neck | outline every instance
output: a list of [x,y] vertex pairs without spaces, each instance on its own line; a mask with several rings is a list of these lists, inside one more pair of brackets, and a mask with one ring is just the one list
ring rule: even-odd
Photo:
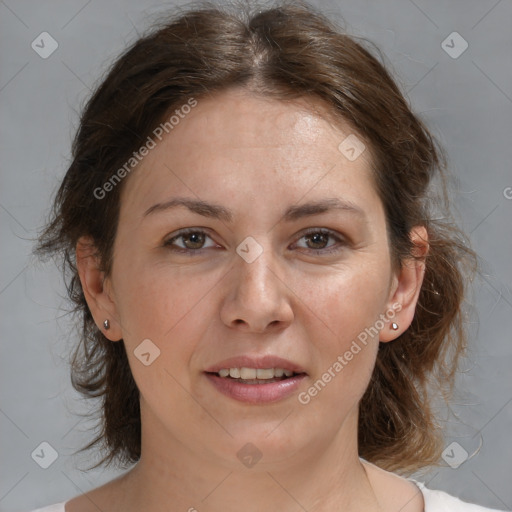
[[[363,509],[370,512],[379,510],[376,498],[357,452],[357,409],[347,417],[341,428],[329,442],[311,437],[311,442],[300,450],[277,453],[271,449],[271,443],[260,442],[262,458],[251,467],[251,459],[245,459],[247,468],[235,454],[247,444],[247,440],[228,440],[232,447],[212,446],[202,446],[200,438],[195,446],[181,442],[150,415],[143,416],[141,458],[137,465],[123,477],[123,489],[124,511],[143,510],[150,512],[189,511],[238,512],[241,506],[257,511],[265,510],[298,511],[299,507],[310,512],[325,512],[335,510],[350,512]],[[254,455],[257,449],[248,445],[244,454]]]

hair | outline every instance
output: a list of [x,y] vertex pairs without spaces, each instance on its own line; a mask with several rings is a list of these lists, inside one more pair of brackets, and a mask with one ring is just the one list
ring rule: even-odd
[[[130,464],[139,461],[141,449],[141,424],[138,389],[131,372],[124,344],[109,341],[95,324],[83,292],[77,271],[75,248],[80,236],[92,236],[106,276],[112,269],[112,249],[118,223],[121,191],[129,176],[111,188],[107,199],[98,199],[93,191],[103,186],[126,163],[168,114],[192,97],[199,99],[235,87],[282,101],[304,97],[322,99],[330,114],[351,127],[371,149],[374,183],[384,206],[391,255],[398,266],[415,254],[409,231],[418,224],[427,228],[430,249],[424,260],[426,268],[413,322],[407,330],[391,343],[381,343],[372,377],[359,406],[358,440],[360,456],[389,471],[408,472],[438,462],[443,443],[433,404],[439,390],[444,398],[451,394],[459,359],[467,345],[462,304],[470,271],[476,269],[476,257],[449,213],[447,198],[447,162],[442,148],[411,108],[383,63],[379,50],[368,41],[351,36],[306,2],[282,2],[265,9],[213,5],[209,1],[172,14],[137,40],[117,59],[84,107],[73,143],[71,163],[55,196],[49,220],[42,229],[34,252],[39,256],[53,255],[60,259],[73,312],[82,319],[81,335],[70,362],[72,386],[87,398],[102,398],[99,435],[79,451],[99,446],[106,452],[99,464]],[[435,213],[441,203],[446,212],[440,217]],[[434,194],[434,183],[441,193]]]

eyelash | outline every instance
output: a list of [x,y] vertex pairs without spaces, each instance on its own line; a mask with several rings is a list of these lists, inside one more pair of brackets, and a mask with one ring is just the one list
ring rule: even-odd
[[[302,234],[299,240],[309,235],[318,234],[327,235],[335,239],[339,242],[337,247],[333,246],[335,248],[313,249],[306,249],[315,254],[326,255],[338,252],[347,244],[346,240],[339,236],[333,231],[323,228],[311,228]],[[163,245],[174,252],[191,255],[200,254],[206,249],[187,249],[171,247],[174,241],[186,235],[193,234],[203,234],[210,238],[211,238],[206,231],[198,228],[185,228],[172,237],[166,240]]]

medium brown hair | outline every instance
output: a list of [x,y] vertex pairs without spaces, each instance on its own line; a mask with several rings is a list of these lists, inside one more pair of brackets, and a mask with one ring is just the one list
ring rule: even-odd
[[119,57],[84,108],[72,148],[72,161],[55,197],[52,216],[39,238],[36,253],[62,255],[69,296],[82,320],[81,338],[71,361],[73,387],[85,396],[101,398],[101,433],[82,450],[101,445],[107,452],[98,464],[133,463],[140,459],[141,427],[138,389],[131,373],[124,344],[109,341],[95,324],[84,297],[76,267],[75,248],[80,236],[92,236],[107,276],[112,268],[112,249],[118,222],[121,189],[128,177],[112,188],[105,199],[98,199],[94,194],[141,146],[159,123],[191,97],[199,98],[233,87],[243,87],[253,93],[282,100],[309,96],[323,100],[329,113],[349,124],[371,150],[375,184],[385,210],[390,247],[397,266],[414,254],[409,232],[414,225],[426,226],[430,242],[426,270],[413,322],[394,342],[381,343],[371,381],[360,403],[359,426],[359,456],[388,470],[406,472],[434,463],[439,457],[442,440],[431,405],[438,393],[451,391],[458,360],[466,342],[461,309],[467,279],[462,270],[474,268],[475,259],[464,237],[446,214],[443,221],[438,220],[438,205],[432,201],[432,183],[440,184],[441,198],[446,200],[446,159],[436,141],[410,107],[384,65],[379,51],[367,42],[350,36],[306,2],[280,2],[271,8],[220,6],[203,2],[183,12],[175,12],[163,23],[155,26]]

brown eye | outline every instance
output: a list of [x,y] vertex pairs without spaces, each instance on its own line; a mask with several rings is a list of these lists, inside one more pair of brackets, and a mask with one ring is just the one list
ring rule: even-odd
[[186,248],[191,249],[200,249],[204,243],[205,237],[204,233],[198,232],[194,232],[186,235],[181,235],[181,237],[184,241]]
[[324,249],[331,235],[319,232],[310,235],[306,235],[304,238],[309,242],[313,244],[314,246],[309,248],[316,249]]
[[[304,239],[306,242],[306,247],[301,247],[305,249],[312,251],[317,254],[323,255],[340,251],[346,244],[345,239],[334,232],[330,230],[322,229],[312,229],[302,236],[300,240]],[[328,245],[329,239],[333,239],[339,243],[332,244]]]
[[[201,252],[201,250],[205,248],[204,245],[207,238],[210,238],[206,232],[199,229],[188,229],[180,232],[164,242],[164,246],[174,251],[188,253]],[[181,242],[181,245],[180,245],[176,242]]]

